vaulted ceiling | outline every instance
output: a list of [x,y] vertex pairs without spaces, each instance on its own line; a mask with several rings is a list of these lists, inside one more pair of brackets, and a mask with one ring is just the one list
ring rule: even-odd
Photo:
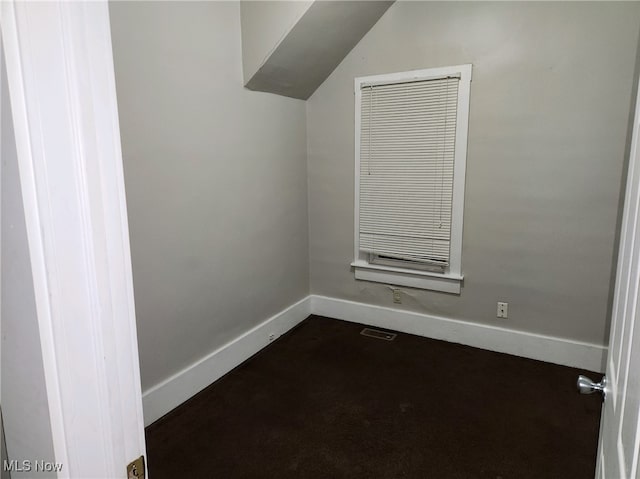
[[297,2],[277,1],[243,1],[241,5],[244,83],[248,89],[268,92],[299,99],[308,99],[344,58],[394,2],[390,1],[336,1],[318,0]]

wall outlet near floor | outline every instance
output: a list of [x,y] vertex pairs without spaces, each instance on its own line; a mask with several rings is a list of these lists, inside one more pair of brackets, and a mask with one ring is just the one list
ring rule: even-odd
[[274,341],[276,338],[276,337],[275,333],[270,333],[268,337],[269,341],[270,342]]
[[497,317],[507,319],[508,317],[508,303],[506,302],[498,302],[497,305]]
[[402,291],[399,289],[394,288],[393,290],[392,288],[393,298],[393,302],[397,304],[401,304],[402,303],[402,299],[401,295]]

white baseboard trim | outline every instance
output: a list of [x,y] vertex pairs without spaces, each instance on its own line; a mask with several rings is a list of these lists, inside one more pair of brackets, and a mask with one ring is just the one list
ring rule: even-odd
[[274,333],[278,337],[291,329],[312,314],[421,336],[563,365],[599,372],[604,372],[607,350],[604,346],[464,321],[316,295],[310,295],[277,314],[143,393],[144,425],[149,425],[233,369],[269,344],[269,334]]
[[467,345],[479,348],[562,365],[585,369],[597,372],[604,372],[607,350],[605,346],[504,328],[395,309],[321,296],[311,295],[311,310],[312,314],[373,326],[445,341]]
[[269,334],[275,334],[276,338],[290,330],[310,315],[310,297],[307,296],[199,360],[144,392],[143,397],[144,422],[146,427],[221,377],[265,347],[270,343]]

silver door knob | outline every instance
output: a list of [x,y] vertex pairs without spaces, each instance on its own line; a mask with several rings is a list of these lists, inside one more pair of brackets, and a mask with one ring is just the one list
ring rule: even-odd
[[592,394],[598,392],[602,394],[603,398],[607,397],[606,396],[606,376],[603,376],[602,380],[598,383],[596,383],[588,377],[580,375],[577,381],[577,388],[581,394]]

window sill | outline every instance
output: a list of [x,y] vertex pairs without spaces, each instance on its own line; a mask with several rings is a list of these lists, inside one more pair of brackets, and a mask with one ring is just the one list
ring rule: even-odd
[[456,294],[460,294],[461,284],[464,276],[453,274],[442,274],[425,271],[410,270],[373,264],[360,260],[351,263],[355,270],[355,278],[359,280],[363,280],[410,287],[414,288],[438,291]]

